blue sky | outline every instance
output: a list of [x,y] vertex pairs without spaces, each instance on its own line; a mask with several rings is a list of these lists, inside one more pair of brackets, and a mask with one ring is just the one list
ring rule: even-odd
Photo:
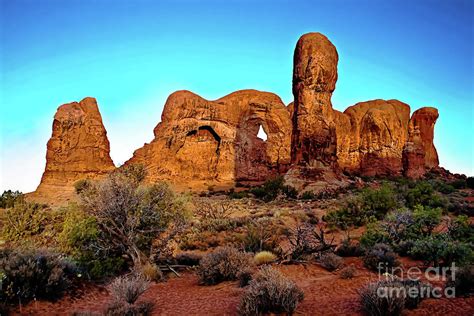
[[51,134],[52,119],[58,105],[91,96],[97,98],[111,144],[111,154],[116,165],[125,162],[135,150],[153,139],[153,129],[158,122],[167,96],[175,90],[188,89],[208,99],[215,99],[236,90],[250,88],[277,93],[286,104],[292,101],[291,86],[293,49],[300,35],[316,30],[327,35],[339,51],[339,78],[333,98],[333,106],[340,111],[358,102],[377,98],[398,99],[411,105],[412,111],[423,106],[436,106],[441,114],[435,128],[435,143],[443,166],[454,172],[474,175],[474,147],[472,139],[474,133],[473,56],[473,0],[438,1],[434,0],[404,1],[335,0],[331,1],[189,1],[51,0],[1,0],[0,117],[1,130],[0,145],[1,174],[0,190],[11,188],[26,192],[36,189],[45,165],[46,143]]

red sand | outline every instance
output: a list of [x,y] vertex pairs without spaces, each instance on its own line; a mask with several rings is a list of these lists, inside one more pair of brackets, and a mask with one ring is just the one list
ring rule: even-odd
[[[330,273],[316,264],[277,266],[282,272],[297,283],[305,291],[305,300],[297,307],[296,315],[362,315],[358,298],[358,290],[371,280],[376,280],[378,276],[364,268],[360,260],[355,258],[345,258],[346,265],[352,264],[357,267],[357,274],[353,279],[345,280],[339,278],[338,272]],[[190,272],[185,272],[180,278],[174,277],[165,282],[154,284],[148,289],[141,299],[151,300],[155,302],[154,315],[235,315],[240,296],[243,290],[238,287],[236,282],[226,282],[213,286],[199,286],[197,276]],[[105,287],[96,285],[86,285],[73,297],[69,295],[57,302],[33,302],[22,308],[22,313],[17,309],[13,315],[69,315],[75,311],[89,311],[102,312],[110,299]],[[425,299],[416,310],[407,310],[404,315],[474,315],[474,297],[468,298],[444,299]]]

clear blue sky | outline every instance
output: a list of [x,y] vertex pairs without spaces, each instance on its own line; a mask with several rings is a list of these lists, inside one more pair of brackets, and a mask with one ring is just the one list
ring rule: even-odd
[[274,92],[288,104],[291,100],[292,57],[295,44],[300,35],[314,31],[325,33],[337,47],[339,54],[339,78],[333,100],[334,107],[341,110],[357,102],[378,98],[389,99],[396,98],[411,105],[412,111],[423,106],[436,106],[441,114],[435,132],[435,143],[439,153],[441,165],[455,172],[474,174],[473,115],[473,0],[438,1],[432,0],[410,1],[357,1],[353,0],[313,1],[149,1],[89,0],[74,1],[58,0],[1,0],[1,90],[0,94],[1,114],[1,174],[0,189],[35,190],[45,165],[46,143],[51,133],[52,119],[58,105],[91,96],[97,98],[111,144],[111,154],[116,165],[125,162],[139,146],[152,140],[154,126],[158,123],[166,97],[175,90],[188,89],[208,99],[215,99],[236,90],[250,88]]

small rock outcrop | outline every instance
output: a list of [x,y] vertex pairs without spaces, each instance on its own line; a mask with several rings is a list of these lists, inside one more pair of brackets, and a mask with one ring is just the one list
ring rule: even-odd
[[52,135],[47,144],[46,165],[40,184],[32,196],[37,200],[56,198],[60,200],[69,198],[73,189],[73,184],[80,179],[95,178],[109,172],[115,168],[114,164],[110,156],[110,147],[105,128],[95,99],[88,97],[79,102],[74,102],[62,105],[58,108],[54,118],[52,129]]
[[[211,186],[231,186],[237,181],[263,181],[269,177],[283,172],[290,162],[290,145],[291,123],[288,111],[279,97],[274,94],[252,90],[241,90],[214,101],[208,101],[189,91],[179,91],[171,94],[165,104],[161,121],[154,130],[155,139],[134,152],[134,156],[126,164],[141,163],[147,168],[149,181],[168,180],[178,185],[193,189]],[[266,142],[256,136],[261,126],[267,134]]]

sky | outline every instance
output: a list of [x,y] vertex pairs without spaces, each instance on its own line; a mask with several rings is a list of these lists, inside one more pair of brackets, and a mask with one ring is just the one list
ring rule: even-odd
[[269,1],[219,1],[29,0],[0,0],[0,108],[0,191],[11,189],[27,192],[34,190],[39,183],[45,166],[46,144],[51,134],[53,116],[59,105],[92,96],[97,99],[111,145],[111,157],[118,166],[131,157],[134,150],[153,140],[153,129],[160,120],[162,109],[168,95],[177,90],[190,90],[207,99],[216,99],[236,90],[249,88],[277,93],[287,105],[293,98],[291,89],[293,52],[298,38],[306,32],[322,32],[333,42],[339,53],[338,80],[332,106],[340,111],[358,102],[374,99],[397,99],[411,105],[412,111],[424,106],[436,106],[440,114],[435,130],[435,141],[441,165],[453,172],[474,175],[474,141],[473,0],[440,1],[436,0],[402,1],[349,0],[305,1],[277,0]]

